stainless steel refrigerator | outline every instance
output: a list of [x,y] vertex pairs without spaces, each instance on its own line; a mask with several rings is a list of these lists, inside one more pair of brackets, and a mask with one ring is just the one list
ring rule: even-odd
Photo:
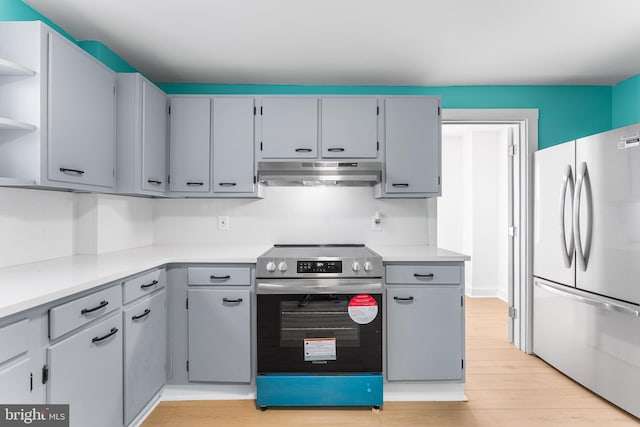
[[533,352],[562,372],[635,416],[640,416],[640,125],[634,125],[583,138],[538,151],[535,156],[534,235],[534,307]]

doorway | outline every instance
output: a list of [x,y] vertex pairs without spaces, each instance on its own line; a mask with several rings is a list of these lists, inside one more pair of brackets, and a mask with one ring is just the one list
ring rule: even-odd
[[466,272],[466,293],[473,296],[494,296],[507,300],[510,312],[505,313],[510,341],[518,348],[528,353],[532,353],[532,310],[531,241],[532,195],[531,162],[533,152],[537,149],[537,110],[524,109],[502,110],[443,110],[443,195],[438,201],[438,246],[471,255],[472,260]]

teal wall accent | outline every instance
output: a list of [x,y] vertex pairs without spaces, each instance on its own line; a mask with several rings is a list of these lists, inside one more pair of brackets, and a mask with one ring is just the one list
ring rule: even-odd
[[104,44],[98,41],[78,41],[63,29],[28,5],[21,0],[0,0],[0,21],[35,21],[40,20],[57,31],[89,53],[115,72],[137,72],[137,70],[120,57]]
[[576,138],[611,129],[611,98],[612,88],[608,86],[455,86],[433,87],[409,86],[327,86],[283,85],[249,85],[170,83],[158,83],[159,87],[169,94],[314,94],[367,95],[438,95],[442,97],[443,108],[461,109],[466,108],[539,108],[539,148],[549,147]]
[[90,40],[85,41],[79,41],[78,45],[94,57],[116,72],[129,73],[137,72],[137,70],[128,63],[109,48],[109,47],[98,41]]
[[40,20],[54,29],[59,32],[74,43],[77,43],[77,40],[56,24],[26,4],[21,0],[0,0],[0,21],[33,21]]
[[625,126],[640,122],[640,75],[637,75],[614,85],[612,89],[612,128]]

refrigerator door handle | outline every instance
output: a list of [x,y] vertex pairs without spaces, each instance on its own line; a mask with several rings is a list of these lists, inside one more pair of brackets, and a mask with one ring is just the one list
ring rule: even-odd
[[565,208],[567,193],[567,189],[569,189],[572,203],[574,198],[574,182],[571,165],[567,165],[563,178],[560,195],[560,219],[561,241],[562,252],[564,264],[566,268],[570,268],[573,261],[574,249],[574,236],[571,232],[569,245],[567,248],[566,237],[565,212]]
[[588,171],[586,162],[582,162],[577,177],[575,189],[575,194],[573,208],[573,231],[575,243],[577,263],[582,271],[586,271],[588,263],[592,234],[592,203],[590,195],[587,198],[587,233],[584,248],[582,244],[580,216],[580,212],[582,193],[582,189],[585,184],[585,180],[589,193],[591,189],[588,176]]
[[610,302],[575,294],[570,290],[562,290],[548,284],[537,281],[535,281],[535,285],[543,288],[547,291],[567,298],[572,298],[584,303],[606,310],[630,315],[637,318],[640,317],[640,311],[621,305]]

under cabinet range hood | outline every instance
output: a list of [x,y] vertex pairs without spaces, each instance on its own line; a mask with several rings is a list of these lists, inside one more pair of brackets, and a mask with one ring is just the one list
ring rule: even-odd
[[280,161],[276,162],[258,162],[258,183],[268,186],[311,186],[315,185],[328,186],[373,186],[381,181],[382,169],[382,163],[374,161],[363,162],[311,161],[305,162],[295,161]]

